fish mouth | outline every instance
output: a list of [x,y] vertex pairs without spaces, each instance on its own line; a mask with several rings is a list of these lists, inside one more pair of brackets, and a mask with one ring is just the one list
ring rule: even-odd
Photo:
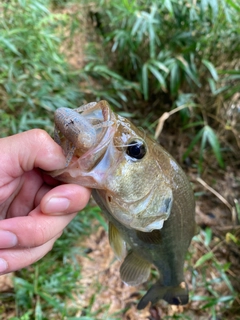
[[[97,183],[93,177],[96,172],[92,169],[100,163],[104,156],[106,157],[107,150],[113,138],[116,131],[117,121],[114,114],[106,101],[101,101],[99,102],[93,102],[73,110],[66,108],[59,108],[55,114],[56,132],[54,139],[62,148],[66,156],[66,167],[62,169],[49,172],[51,176],[68,183],[78,183],[81,185],[91,188],[96,188],[99,184],[99,180]],[[62,119],[64,119],[64,127],[62,124]],[[60,127],[58,124],[60,122]]]

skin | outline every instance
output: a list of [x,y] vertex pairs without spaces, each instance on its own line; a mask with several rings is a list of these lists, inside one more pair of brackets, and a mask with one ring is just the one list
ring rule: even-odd
[[44,130],[35,129],[23,133],[0,139],[1,160],[0,169],[0,274],[5,274],[9,272],[23,268],[39,260],[51,250],[55,241],[60,237],[64,229],[76,215],[78,211],[85,207],[90,197],[90,189],[85,188],[74,184],[61,184],[54,179],[43,173],[42,170],[46,171],[59,169],[65,166],[66,160],[61,149]]

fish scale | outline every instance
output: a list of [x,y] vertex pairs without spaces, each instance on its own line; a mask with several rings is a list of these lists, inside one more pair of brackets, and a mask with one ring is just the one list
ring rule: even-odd
[[[92,195],[102,210],[104,216],[109,222],[109,241],[117,257],[123,261],[120,270],[120,275],[123,281],[131,285],[139,285],[148,279],[153,264],[159,272],[159,279],[142,298],[138,305],[139,310],[145,308],[150,301],[154,305],[160,298],[173,305],[186,304],[188,300],[188,291],[183,272],[184,260],[192,238],[195,232],[195,204],[192,188],[184,172],[172,156],[155,141],[146,135],[144,131],[137,128],[128,120],[114,113],[106,101],[101,101],[97,103],[91,103],[76,109],[60,108],[55,112],[55,125],[58,133],[56,141],[62,146],[67,159],[66,168],[49,172],[52,176],[66,183],[76,183],[93,189]],[[88,131],[83,133],[83,128]],[[68,131],[66,135],[66,123]]]

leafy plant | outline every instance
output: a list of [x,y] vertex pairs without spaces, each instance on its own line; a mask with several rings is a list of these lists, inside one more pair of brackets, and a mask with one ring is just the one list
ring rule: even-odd
[[[198,301],[201,305],[201,310],[208,310],[208,314],[212,314],[211,315],[215,320],[220,313],[221,315],[221,310],[224,311],[231,307],[232,303],[237,299],[237,293],[234,289],[229,278],[230,272],[231,263],[223,263],[218,260],[215,251],[218,246],[223,243],[219,240],[217,243],[213,241],[213,234],[212,229],[206,228],[204,231],[202,230],[200,235],[194,237],[194,242],[201,244],[202,248],[204,248],[204,254],[198,258],[193,268],[193,277],[192,281],[194,285],[194,291],[197,291],[197,287],[203,287],[207,290],[207,294],[204,295],[195,293],[191,298],[191,301]],[[224,284],[226,293],[220,293],[218,289],[221,284]],[[196,279],[198,276],[200,272],[202,276],[202,281],[197,281]],[[209,273],[209,269],[211,274],[211,277]]]
[[[204,125],[202,128],[196,135],[193,139],[186,151],[183,158],[186,159],[187,157],[190,153],[199,140],[201,140],[199,163],[199,167],[200,171],[202,170],[202,166],[204,151],[206,148],[208,143],[212,149],[214,153],[218,163],[222,168],[224,167],[224,163],[222,158],[220,146],[217,136],[212,128],[208,125]],[[197,125],[198,126],[205,123],[197,122],[199,123],[192,123],[191,126]]]
[[[103,30],[103,47],[112,56],[112,69],[117,71],[128,80],[133,80],[141,84],[140,90],[146,100],[155,91],[168,91],[171,96],[175,97],[186,84],[201,87],[207,75],[217,82],[218,76],[215,67],[215,59],[219,53],[212,51],[213,47],[222,43],[227,37],[230,32],[221,28],[236,22],[236,12],[234,6],[229,6],[227,1],[218,2],[214,1],[205,2],[201,1],[194,2],[187,0],[179,2],[173,1],[146,1],[142,2],[134,1],[119,1],[110,2],[106,1],[96,1],[96,5],[102,3],[98,10],[101,21],[101,26]],[[238,35],[236,34],[231,41],[237,40]]]
[[[238,59],[238,54],[240,47],[240,29],[238,17],[239,7],[236,1],[225,0],[221,1],[210,0],[206,1],[201,0],[195,1],[190,0],[176,1],[136,1],[120,0],[112,2],[101,0],[95,0],[95,10],[90,12],[98,18],[96,26],[98,33],[98,42],[95,37],[89,45],[90,51],[87,51],[88,62],[85,67],[85,71],[99,83],[104,79],[105,90],[101,91],[101,87],[93,92],[98,96],[102,96],[118,107],[123,106],[133,113],[139,106],[139,102],[143,99],[147,101],[147,113],[151,110],[155,116],[154,121],[161,111],[179,106],[178,102],[184,94],[192,97],[191,104],[197,104],[199,108],[195,108],[188,112],[181,110],[181,115],[185,114],[185,126],[187,121],[193,137],[185,155],[190,153],[195,145],[201,143],[199,158],[200,168],[203,161],[203,154],[208,150],[207,145],[211,146],[218,164],[223,168],[223,159],[218,134],[219,122],[212,122],[213,116],[217,117],[217,110],[209,106],[209,100],[214,106],[215,100],[221,92],[225,92],[224,100],[229,99],[239,90],[239,70],[229,70],[222,69],[222,65]],[[195,127],[192,123],[199,123],[202,122],[202,128],[198,131],[199,125]],[[211,121],[208,121],[208,112],[212,115]],[[167,101],[166,107],[162,101]],[[205,91],[205,96],[201,93]]]
[[67,16],[63,14],[51,13],[48,8],[49,1],[45,0],[31,1],[33,0],[13,0],[0,3],[0,74],[0,103],[1,107],[0,114],[3,129],[1,133],[2,136],[26,130],[35,127],[41,127],[50,130],[53,111],[59,107],[76,107],[82,97],[77,85],[78,76],[71,71],[62,54],[60,54],[60,34],[59,30],[66,22]]

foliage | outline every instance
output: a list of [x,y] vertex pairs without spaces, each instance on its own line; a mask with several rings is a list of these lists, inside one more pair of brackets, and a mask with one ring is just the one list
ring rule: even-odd
[[[109,75],[106,82],[112,86],[112,92],[100,91],[107,100],[114,92],[118,100],[117,106],[121,105],[127,105],[130,112],[134,112],[139,106],[139,100],[145,99],[148,103],[147,113],[153,109],[152,105],[157,105],[154,109],[155,118],[165,107],[163,101],[169,108],[178,107],[182,97],[191,96],[191,104],[195,103],[199,107],[193,109],[189,112],[181,110],[181,115],[188,123],[197,122],[198,126],[191,126],[192,141],[187,151],[188,155],[201,139],[199,170],[201,170],[203,155],[210,146],[219,165],[223,167],[220,142],[218,137],[219,121],[213,122],[207,114],[210,108],[212,116],[217,116],[217,110],[209,106],[209,99],[214,106],[217,95],[224,92],[224,100],[228,99],[239,91],[239,69],[224,70],[222,66],[238,59],[238,53],[240,49],[240,39],[239,6],[236,0],[231,1],[201,0],[196,1],[188,0],[176,1],[172,0],[150,1],[136,1],[121,0],[115,1],[95,0],[95,9],[89,12],[95,17],[95,27],[99,35],[97,44],[94,37],[89,46],[88,57],[88,63],[85,67],[85,71],[90,75],[94,75],[94,79],[101,81],[106,80],[105,74]],[[121,84],[127,81],[129,85],[127,89]]]
[[[1,137],[10,134],[37,127],[51,131],[53,111],[59,107],[76,107],[87,94],[87,90],[79,92],[79,81],[83,80],[88,84],[89,97],[97,100],[104,97],[127,116],[134,116],[145,108],[141,115],[146,115],[140,124],[147,127],[155,125],[149,115],[154,114],[154,122],[165,109],[179,108],[181,129],[187,130],[190,142],[184,155],[185,159],[195,151],[199,156],[198,169],[202,169],[206,153],[210,147],[220,167],[224,167],[224,156],[220,131],[226,130],[234,132],[237,140],[239,124],[235,115],[232,124],[222,102],[218,106],[217,101],[227,102],[237,95],[240,89],[239,81],[240,77],[238,55],[240,47],[240,29],[239,18],[240,8],[237,0],[182,0],[138,1],[118,0],[114,1],[94,0],[82,12],[88,11],[95,28],[88,33],[88,47],[84,69],[72,71],[60,51],[63,37],[63,28],[70,28],[73,36],[82,21],[77,17],[73,26],[69,15],[57,13],[58,5],[62,8],[67,1],[29,0],[12,0],[0,2],[0,99]],[[85,254],[84,249],[74,246],[81,233],[91,230],[93,218],[106,228],[106,224],[96,208],[88,208],[77,217],[57,242],[52,252],[46,257],[28,269],[17,272],[14,282],[14,292],[6,296],[7,302],[13,304],[17,316],[11,319],[76,319],[77,307],[67,308],[67,301],[78,288],[77,283],[82,271],[75,258],[75,253]],[[236,299],[236,294],[229,279],[230,265],[219,261],[211,244],[214,238],[209,228],[193,240],[201,246],[201,254],[192,266],[191,256],[187,262],[193,276],[194,288],[205,287],[207,291],[206,296],[191,293],[191,301],[202,302],[202,310],[206,310],[213,319],[217,319],[219,310],[230,307]],[[239,235],[229,231],[226,236],[226,242],[234,244],[239,248]],[[91,305],[79,319],[96,319],[96,312],[91,312]],[[224,282],[230,294],[221,295],[214,285]],[[192,318],[184,314],[175,315],[171,318],[180,319]],[[209,269],[216,277],[212,279],[207,277]],[[237,214],[240,218],[239,204],[236,199]],[[50,10],[52,3],[56,10],[53,14]],[[231,151],[231,147],[225,147],[225,151]],[[84,1],[80,2],[84,9]]]
[[[197,301],[202,304],[201,309],[204,310],[209,310],[213,319],[217,319],[217,316],[227,311],[232,305],[234,301],[238,299],[237,294],[232,285],[230,279],[229,275],[231,275],[230,268],[231,264],[227,262],[225,263],[219,261],[216,254],[214,254],[214,250],[221,244],[223,245],[223,242],[219,240],[217,243],[213,240],[213,236],[212,229],[207,228],[204,230],[202,230],[200,234],[194,238],[194,242],[201,244],[205,248],[206,252],[198,259],[193,267],[193,277],[192,281],[194,285],[194,291],[196,292],[198,287],[204,287],[206,290],[206,294],[194,294],[191,298],[192,301]],[[225,292],[219,292],[219,288],[222,284],[226,287]],[[199,282],[199,274],[201,274],[201,279]],[[225,293],[228,291],[228,294]],[[208,275],[212,274],[212,276]]]
[[122,76],[130,81],[135,81],[140,84],[140,91],[146,100],[155,93],[166,91],[173,97],[177,96],[182,89],[190,91],[190,86],[201,88],[207,77],[217,81],[218,75],[214,65],[222,59],[235,59],[240,45],[239,32],[239,25],[235,6],[227,1],[194,1],[189,0],[177,1],[125,1],[119,0],[114,2],[104,1],[96,1],[102,36],[102,45],[99,49],[104,51],[108,49],[108,54],[100,55],[108,66],[110,54],[112,58],[111,70],[118,71]]
[[50,130],[52,126],[52,119],[53,111],[59,107],[70,106],[75,107],[79,100],[82,96],[78,89],[77,83],[78,77],[71,71],[62,54],[60,54],[61,36],[59,31],[63,25],[67,23],[67,16],[63,14],[51,13],[48,8],[50,2],[46,0],[40,0],[36,1],[30,0],[12,0],[0,2],[0,106],[0,114],[2,126],[1,136],[15,133],[26,130],[31,128],[40,127]]

